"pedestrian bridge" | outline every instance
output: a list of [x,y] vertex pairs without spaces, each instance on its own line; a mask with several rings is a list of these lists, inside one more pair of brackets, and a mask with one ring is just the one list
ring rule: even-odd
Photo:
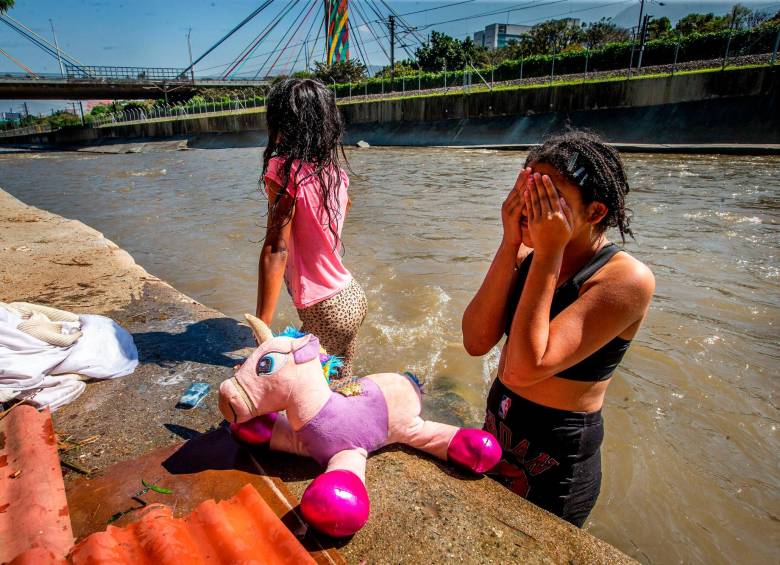
[[235,89],[268,86],[269,80],[228,79],[195,77],[185,73],[183,69],[130,67],[95,67],[66,65],[64,74],[4,73],[0,74],[0,99],[84,100],[89,99],[187,99],[203,88],[225,87]]

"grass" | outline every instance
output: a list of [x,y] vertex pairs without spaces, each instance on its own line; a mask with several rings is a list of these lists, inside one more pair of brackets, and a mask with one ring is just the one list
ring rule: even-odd
[[[492,91],[508,91],[536,89],[587,84],[593,84],[662,78],[670,77],[670,73],[653,73],[649,74],[632,76],[630,79],[623,76],[606,77],[602,78],[555,80],[551,82],[520,85],[507,85],[495,86]],[[426,93],[392,96],[365,100],[360,96],[353,96],[353,101],[338,100],[338,105],[392,101],[423,98],[437,98],[443,96],[455,96],[479,94],[491,91],[486,85],[472,86],[466,91],[461,85],[453,86],[453,90],[442,93]],[[728,67],[724,70],[720,67],[685,70],[675,72],[674,76],[734,71],[755,68],[763,68],[773,66],[768,64],[752,64]]]

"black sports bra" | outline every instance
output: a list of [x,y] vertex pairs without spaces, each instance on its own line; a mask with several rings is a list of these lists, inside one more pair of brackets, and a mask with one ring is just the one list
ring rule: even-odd
[[[565,379],[581,381],[601,381],[609,379],[622,359],[631,342],[616,336],[615,338],[580,362],[558,373],[557,376]],[[579,297],[579,292],[582,285],[614,256],[620,249],[616,244],[610,243],[601,248],[577,273],[555,291],[551,305],[550,320],[554,318]],[[519,278],[508,299],[507,306],[508,317],[505,333],[509,336],[512,320],[520,298],[531,264],[533,252],[524,259],[519,268]]]

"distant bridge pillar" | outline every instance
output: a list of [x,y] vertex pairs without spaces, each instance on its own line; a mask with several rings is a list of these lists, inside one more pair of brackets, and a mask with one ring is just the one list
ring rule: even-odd
[[348,0],[325,0],[325,21],[327,45],[326,60],[326,64],[330,65],[335,62],[342,61],[349,59],[349,37],[348,14]]

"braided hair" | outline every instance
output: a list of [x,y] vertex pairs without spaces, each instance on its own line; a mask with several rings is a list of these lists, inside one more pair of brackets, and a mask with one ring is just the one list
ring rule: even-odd
[[602,231],[612,227],[617,227],[624,244],[627,234],[633,238],[628,210],[625,206],[625,199],[629,189],[627,177],[622,161],[617,151],[606,143],[596,134],[584,131],[573,130],[544,139],[543,144],[532,149],[526,158],[525,167],[540,163],[544,163],[553,167],[579,188],[584,203],[600,202],[607,207],[607,213],[596,227]]
[[309,176],[316,176],[329,228],[334,237],[334,249],[339,246],[339,238],[336,227],[340,211],[338,196],[341,179],[339,149],[344,162],[348,165],[341,141],[344,129],[342,117],[336,105],[333,93],[318,80],[292,78],[283,80],[272,87],[268,95],[266,117],[268,132],[268,143],[263,154],[263,168],[260,182],[262,187],[271,158],[278,156],[284,160],[280,173],[282,185],[269,210],[271,218],[269,232],[280,229],[292,219],[292,206],[280,204],[292,183],[301,182],[310,177],[298,178],[301,163],[311,164],[314,170]]

